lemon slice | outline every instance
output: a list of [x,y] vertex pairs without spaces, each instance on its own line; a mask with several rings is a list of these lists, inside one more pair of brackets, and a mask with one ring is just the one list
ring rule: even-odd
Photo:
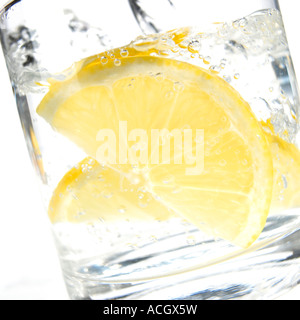
[[[272,161],[268,142],[259,124],[252,113],[248,104],[224,81],[215,75],[189,64],[169,59],[147,56],[131,56],[117,60],[109,59],[104,63],[94,57],[79,63],[76,68],[76,74],[60,82],[51,82],[49,93],[44,97],[36,112],[49,122],[53,128],[71,140],[91,157],[107,164],[107,157],[102,160],[100,151],[103,146],[103,141],[99,141],[99,132],[104,129],[114,133],[118,143],[111,143],[110,147],[122,146],[127,142],[128,160],[124,155],[124,150],[117,149],[115,153],[116,164],[108,164],[111,170],[130,176],[132,172],[144,183],[144,188],[150,193],[164,206],[171,209],[209,234],[226,239],[240,246],[247,247],[255,241],[264,227],[269,211],[272,195],[273,174]],[[137,129],[144,134],[149,140],[134,139],[130,136]],[[152,139],[159,132],[154,130],[160,130],[158,139]],[[181,137],[182,148],[177,147]],[[91,205],[86,201],[87,208]],[[57,210],[53,204],[52,210]]]
[[300,206],[300,151],[295,145],[281,138],[275,134],[273,127],[269,121],[266,123],[262,123],[262,125],[265,130],[265,134],[269,142],[271,152],[273,161],[273,192],[271,206],[271,215],[280,212],[286,209],[292,209]]
[[103,166],[89,156],[65,175],[57,187],[50,202],[49,209],[49,216],[52,223],[64,222],[79,223],[85,223],[99,220],[108,223],[116,221],[164,221],[175,215],[173,213],[154,199],[152,195],[145,190],[143,181],[139,181],[131,179],[109,168]]

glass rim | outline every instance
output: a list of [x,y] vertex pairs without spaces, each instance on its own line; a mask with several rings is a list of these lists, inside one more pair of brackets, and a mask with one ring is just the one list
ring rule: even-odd
[[[9,0],[11,1],[7,1],[4,5],[0,6],[0,16],[4,15],[2,14],[4,13],[16,4],[24,0]],[[276,8],[280,10],[280,0],[273,0]],[[225,1],[227,0],[222,0]]]
[[23,0],[11,0],[5,3],[5,4],[0,6],[0,16],[4,15],[2,14],[4,13],[16,4],[22,1]]

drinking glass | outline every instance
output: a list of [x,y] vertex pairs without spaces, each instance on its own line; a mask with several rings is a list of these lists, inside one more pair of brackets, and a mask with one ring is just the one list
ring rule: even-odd
[[[297,84],[278,1],[272,0],[239,1],[235,0],[87,0],[83,1],[71,0],[19,0],[10,2],[0,10],[0,28],[1,42],[21,122],[32,163],[39,178],[41,191],[70,299],[180,299],[184,300],[235,299],[272,299],[297,285],[300,279],[300,205],[299,100]],[[155,151],[167,152],[155,158],[154,145],[141,137],[149,138],[150,131],[152,140],[157,142]],[[191,150],[190,157],[183,157]]]

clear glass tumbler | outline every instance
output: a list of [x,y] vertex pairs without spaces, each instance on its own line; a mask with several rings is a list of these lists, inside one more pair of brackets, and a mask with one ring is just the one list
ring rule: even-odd
[[297,285],[300,279],[300,191],[299,100],[297,84],[278,2],[274,0],[241,1],[237,0],[109,0],[50,0],[19,0],[8,3],[0,12],[0,30],[1,42],[30,156],[40,180],[42,192],[68,292],[72,299],[271,299]]

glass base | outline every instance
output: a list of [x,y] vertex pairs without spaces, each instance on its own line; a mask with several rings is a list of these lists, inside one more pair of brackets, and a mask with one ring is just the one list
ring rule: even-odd
[[[115,254],[105,261],[99,257],[77,260],[76,263],[65,258],[61,259],[66,285],[70,298],[76,300],[212,300],[264,300],[275,299],[300,283],[300,217],[296,215],[271,217],[262,235],[255,245],[246,250],[238,250],[224,241],[212,239],[196,243],[192,245],[186,243],[186,234],[173,235],[120,254]],[[281,236],[278,235],[278,222],[280,218],[284,223],[281,232]],[[195,235],[199,230],[190,230],[190,236],[195,231]],[[293,224],[293,231],[288,230]],[[165,247],[169,247],[166,252]]]

